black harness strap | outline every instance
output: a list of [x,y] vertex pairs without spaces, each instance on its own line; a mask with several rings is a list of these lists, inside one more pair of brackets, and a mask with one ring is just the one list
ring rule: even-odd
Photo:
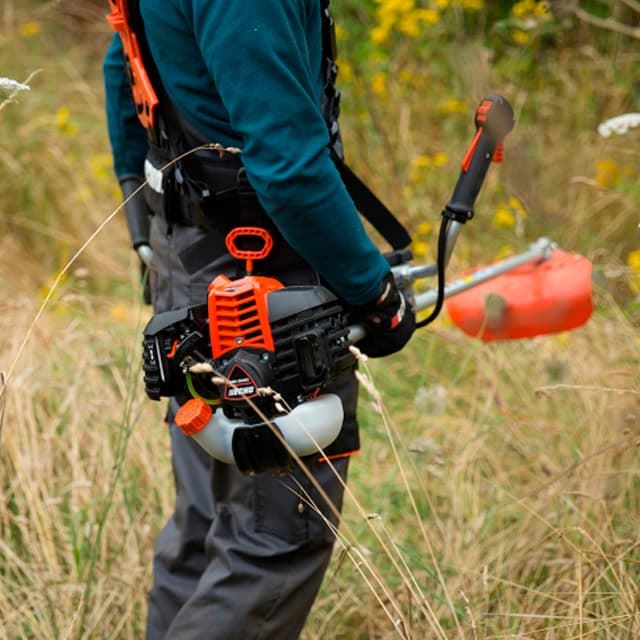
[[208,266],[211,269],[215,268],[212,259],[224,262],[230,259],[227,253],[224,236],[218,233],[208,233],[199,240],[179,254],[179,258],[186,272],[190,275],[192,275]]
[[405,227],[357,175],[340,159],[334,157],[334,161],[347,190],[357,209],[362,215],[382,236],[396,251],[407,248],[411,243],[411,237]]
[[344,161],[344,154],[339,122],[341,93],[335,84],[338,76],[337,53],[337,46],[334,21],[329,10],[330,0],[321,0],[323,48],[323,58],[325,85],[323,93],[322,110],[330,137],[331,155],[350,196],[359,212],[382,236],[396,250],[406,249],[411,243],[411,238],[407,230],[397,218]]

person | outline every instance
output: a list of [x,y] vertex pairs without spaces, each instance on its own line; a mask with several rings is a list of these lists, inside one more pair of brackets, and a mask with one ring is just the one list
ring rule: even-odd
[[[246,223],[268,227],[275,239],[274,253],[256,267],[287,284],[324,283],[345,301],[369,332],[363,350],[378,357],[400,350],[412,335],[416,318],[392,279],[388,262],[368,236],[335,162],[342,150],[337,123],[337,91],[327,77],[336,67],[327,57],[328,0],[142,0],[128,3],[159,103],[157,123],[144,129],[132,97],[122,40],[116,33],[104,61],[107,117],[115,171],[126,196],[147,177],[146,201],[152,212],[147,240],[144,221],[133,232],[134,247],[149,247],[150,285],[154,313],[205,302],[208,283],[217,275],[241,276],[241,266],[223,247],[226,230]],[[214,460],[177,429],[173,420],[179,404],[173,398],[167,411],[176,491],[175,510],[156,541],[146,638],[287,639],[298,638],[329,562],[335,537],[323,518],[337,526],[337,519],[299,467],[284,475],[268,472],[255,476],[242,475],[237,468]],[[326,452],[339,476],[346,481],[350,453],[360,449],[356,417],[357,383],[351,371],[332,384],[331,390],[341,396],[345,417],[341,434]],[[304,461],[333,503],[341,509],[343,489],[330,466],[315,457]],[[225,151],[197,151],[161,171],[164,165],[207,140]],[[310,509],[300,496],[306,491],[323,514]]]

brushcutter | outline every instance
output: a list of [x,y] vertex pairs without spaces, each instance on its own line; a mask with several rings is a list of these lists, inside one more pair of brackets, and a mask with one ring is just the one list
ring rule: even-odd
[[[246,262],[245,277],[233,280],[222,275],[210,282],[207,303],[158,314],[151,319],[144,332],[144,367],[146,392],[152,400],[175,396],[184,401],[175,422],[188,435],[193,436],[216,460],[237,465],[242,472],[255,473],[271,468],[285,468],[291,460],[287,447],[299,456],[316,455],[336,439],[343,423],[343,409],[339,397],[322,391],[343,372],[354,367],[356,357],[351,347],[366,335],[362,325],[350,324],[349,309],[328,289],[322,286],[285,286],[276,279],[252,275],[255,261],[267,258],[272,247],[272,238],[264,228],[235,228],[225,239],[230,255]],[[478,107],[475,118],[476,134],[464,158],[452,198],[444,208],[435,264],[412,265],[410,251],[397,251],[387,255],[395,280],[417,311],[433,309],[417,326],[424,326],[433,321],[445,304],[453,322],[468,334],[487,340],[523,338],[569,330],[587,322],[592,310],[591,265],[587,259],[561,252],[552,241],[541,238],[524,253],[473,271],[446,285],[445,271],[463,225],[474,217],[474,203],[492,161],[502,161],[504,138],[514,126],[513,109],[503,97],[490,95]],[[437,276],[438,286],[432,291],[414,294],[415,281]],[[247,239],[254,240],[254,249],[241,248]]]

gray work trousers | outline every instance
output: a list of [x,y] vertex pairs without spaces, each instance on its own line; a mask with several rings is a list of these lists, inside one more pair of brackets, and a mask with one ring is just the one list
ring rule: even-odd
[[[305,496],[309,496],[329,521],[336,525],[338,520],[301,470],[297,468],[284,476],[269,472],[253,477],[242,475],[234,465],[226,465],[211,458],[190,438],[183,435],[172,422],[178,403],[171,401],[168,413],[176,494],[175,511],[160,534],[156,545],[147,626],[147,640],[293,640],[298,638],[319,588],[332,552],[334,536],[322,517],[308,506]],[[202,238],[202,232],[195,228],[175,226],[170,234],[164,221],[157,216],[153,218],[151,242],[155,257],[150,280],[155,312],[205,302],[208,283],[218,272],[230,273],[231,260],[224,256],[196,274],[188,276],[177,255]],[[342,504],[343,488],[328,465],[311,460],[308,468],[339,510]],[[345,422],[355,423],[357,384],[350,374],[338,386],[345,410]],[[346,481],[348,460],[340,459],[332,464]]]

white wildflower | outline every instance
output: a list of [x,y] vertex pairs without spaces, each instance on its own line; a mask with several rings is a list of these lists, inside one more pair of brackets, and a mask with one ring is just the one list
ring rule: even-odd
[[29,85],[21,83],[15,80],[11,79],[7,77],[0,77],[0,89],[10,92],[29,91],[30,89]]
[[624,135],[631,129],[640,126],[640,113],[627,113],[607,120],[598,126],[598,132],[601,137],[608,138],[614,133],[620,135]]

